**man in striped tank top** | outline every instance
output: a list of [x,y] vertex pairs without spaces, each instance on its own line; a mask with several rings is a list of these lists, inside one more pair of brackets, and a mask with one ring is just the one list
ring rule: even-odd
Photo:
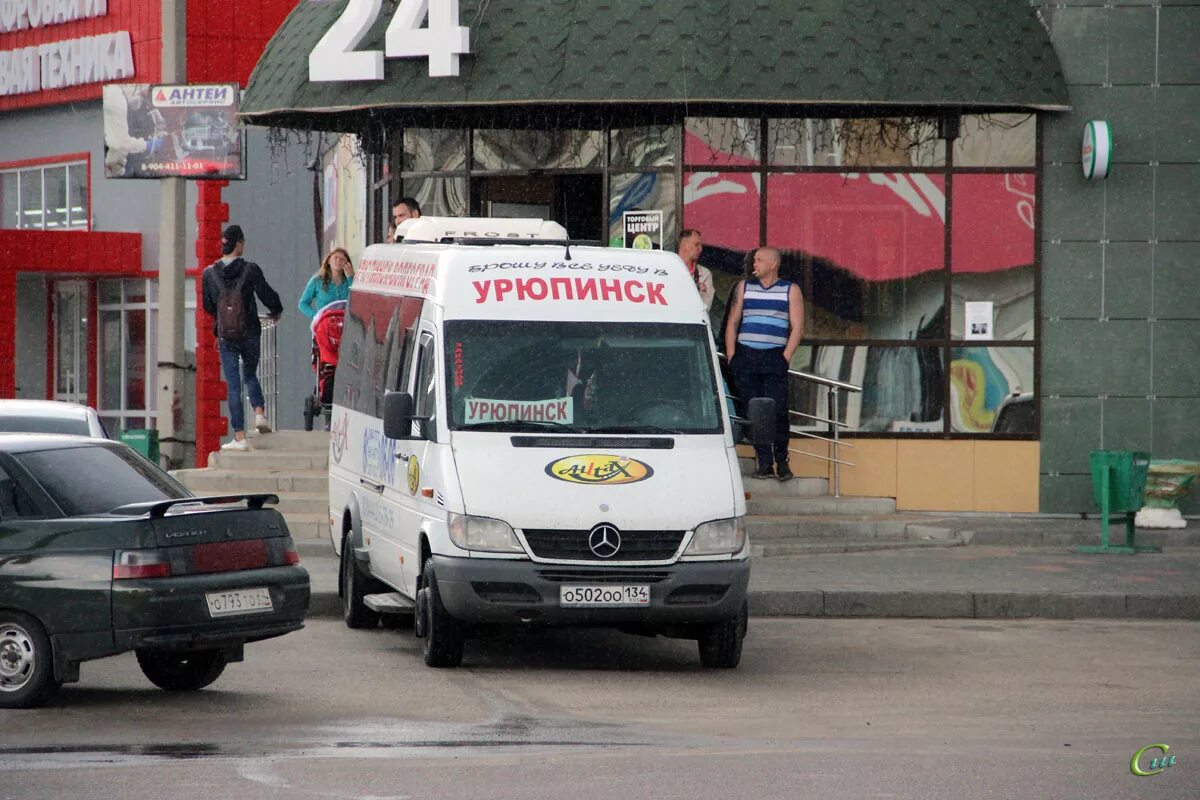
[[725,333],[725,349],[742,402],[755,397],[767,397],[775,400],[776,420],[776,437],[772,448],[756,446],[757,468],[752,477],[761,479],[776,478],[785,482],[793,477],[788,461],[789,425],[788,400],[788,372],[791,359],[800,342],[803,329],[803,301],[798,285],[779,277],[781,258],[778,249],[763,247],[756,251],[753,261],[753,277],[739,282],[732,302]]

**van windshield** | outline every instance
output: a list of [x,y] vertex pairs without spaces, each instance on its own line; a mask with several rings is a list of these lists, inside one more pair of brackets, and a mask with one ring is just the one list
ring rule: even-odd
[[454,321],[446,324],[446,348],[450,425],[453,430],[540,431],[566,433],[723,433],[723,427],[707,327],[690,324],[517,321]]

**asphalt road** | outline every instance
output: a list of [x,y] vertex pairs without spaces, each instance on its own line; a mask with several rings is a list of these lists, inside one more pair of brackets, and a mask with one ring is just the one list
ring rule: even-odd
[[[333,620],[316,620],[300,633],[247,647],[247,662],[231,666],[211,689],[188,695],[161,693],[143,678],[129,655],[84,665],[82,683],[69,686],[44,710],[0,713],[0,798],[168,798],[176,800],[287,798],[508,798],[562,800],[669,798],[921,798],[1157,798],[1200,798],[1200,626],[1193,622],[881,620],[753,620],[742,667],[734,672],[701,670],[692,643],[598,633],[562,632],[469,645],[463,669],[440,671],[425,669],[410,631],[351,631]],[[1149,743],[1169,743],[1177,764],[1159,775],[1135,778],[1128,767],[1134,751]]]

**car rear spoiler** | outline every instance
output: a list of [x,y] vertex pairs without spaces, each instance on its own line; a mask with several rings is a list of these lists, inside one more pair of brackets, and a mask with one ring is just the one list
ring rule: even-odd
[[243,494],[180,498],[167,500],[128,504],[112,509],[108,514],[134,516],[147,515],[152,519],[163,518],[169,509],[177,505],[190,504],[219,505],[245,501],[249,509],[261,509],[266,504],[279,504],[278,494],[263,494]]

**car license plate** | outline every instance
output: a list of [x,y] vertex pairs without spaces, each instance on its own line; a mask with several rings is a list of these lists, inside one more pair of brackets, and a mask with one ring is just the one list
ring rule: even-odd
[[602,607],[647,606],[650,602],[650,585],[562,585],[560,589],[560,606],[569,607]]
[[265,588],[253,588],[240,590],[221,592],[210,592],[205,595],[210,615],[212,618],[246,614],[263,613],[273,611],[273,605],[269,591]]

